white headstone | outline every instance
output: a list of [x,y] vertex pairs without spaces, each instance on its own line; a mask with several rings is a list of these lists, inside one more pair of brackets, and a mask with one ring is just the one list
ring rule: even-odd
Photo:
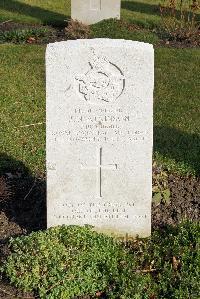
[[75,20],[77,20],[85,24],[93,24],[105,19],[114,18],[120,19],[121,1],[122,0],[71,0],[71,18]]
[[47,76],[47,211],[48,227],[62,224],[93,225],[97,230],[119,235],[140,236],[150,236],[151,226],[152,168],[153,102],[154,67],[154,53],[152,45],[133,41],[101,39],[94,40],[80,40],[48,44],[46,56]]

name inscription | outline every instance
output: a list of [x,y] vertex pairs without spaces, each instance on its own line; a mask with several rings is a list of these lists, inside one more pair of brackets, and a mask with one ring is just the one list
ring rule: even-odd
[[119,108],[115,109],[99,108],[92,108],[88,109],[76,108],[66,120],[63,124],[63,130],[53,131],[52,134],[55,139],[61,137],[65,139],[65,141],[72,142],[78,141],[88,143],[97,142],[101,142],[105,143],[109,142],[113,143],[122,142],[141,142],[145,140],[145,136],[147,135],[146,131],[137,128],[134,121],[136,117],[135,111],[130,111]]

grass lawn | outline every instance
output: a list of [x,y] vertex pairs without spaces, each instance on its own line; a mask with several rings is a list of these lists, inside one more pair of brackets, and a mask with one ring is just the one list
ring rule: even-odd
[[[32,23],[45,24],[62,25],[65,20],[69,18],[71,14],[71,10],[70,6],[71,0],[0,0],[0,21],[3,21],[11,19],[18,22]],[[139,0],[135,1],[131,0],[124,1],[122,3],[122,19],[139,24],[146,27],[151,27],[159,22],[160,19],[159,14],[158,7],[155,5],[159,3],[159,0]]]
[[14,21],[19,22],[39,24],[44,24],[61,25],[70,15],[70,5],[71,1],[69,0],[23,0],[0,0],[0,20],[4,21],[10,19]]
[[[183,174],[188,172],[198,174],[200,169],[200,110],[199,99],[200,89],[198,82],[200,59],[200,49],[180,49],[160,48],[155,50],[155,77],[154,132],[154,153],[157,161],[166,165],[169,169],[177,171]],[[0,146],[1,152],[7,153],[7,156],[3,155],[0,160],[0,168],[13,162],[15,166],[18,160],[23,163],[34,172],[44,172],[45,168],[45,63],[44,58],[45,50],[44,46],[17,45],[5,44],[0,46],[1,58],[1,62],[0,77],[4,79],[1,82],[0,101],[1,105],[0,120],[1,133],[0,140]],[[39,124],[32,126],[25,127],[31,124]]]
[[[33,123],[45,122],[45,77],[44,54],[45,48],[43,47],[16,46],[10,45],[3,45],[0,47],[1,57],[0,65],[1,63],[0,75],[3,79],[1,82],[1,89],[0,96],[1,110],[0,125],[1,129],[0,146],[1,151],[29,166],[33,170],[44,170],[45,150],[45,125],[40,125],[26,128],[21,128],[20,126]],[[3,156],[0,163],[6,164],[11,163],[16,164],[14,160],[7,161],[7,158]]]

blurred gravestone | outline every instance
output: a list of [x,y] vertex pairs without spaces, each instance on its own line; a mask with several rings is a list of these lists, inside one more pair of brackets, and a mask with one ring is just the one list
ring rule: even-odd
[[71,3],[71,18],[85,24],[93,24],[105,19],[114,18],[120,19],[121,0],[72,0]]

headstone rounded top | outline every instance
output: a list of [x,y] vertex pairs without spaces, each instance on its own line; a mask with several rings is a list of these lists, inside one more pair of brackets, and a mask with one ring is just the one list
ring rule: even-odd
[[153,46],[152,44],[136,41],[120,39],[96,38],[98,39],[82,39],[63,41],[59,42],[51,43],[46,46],[49,48],[53,47],[55,48],[68,47],[72,48],[77,47],[89,47],[87,46],[96,47],[100,46],[111,47],[133,47],[137,49],[148,49],[153,51]]

